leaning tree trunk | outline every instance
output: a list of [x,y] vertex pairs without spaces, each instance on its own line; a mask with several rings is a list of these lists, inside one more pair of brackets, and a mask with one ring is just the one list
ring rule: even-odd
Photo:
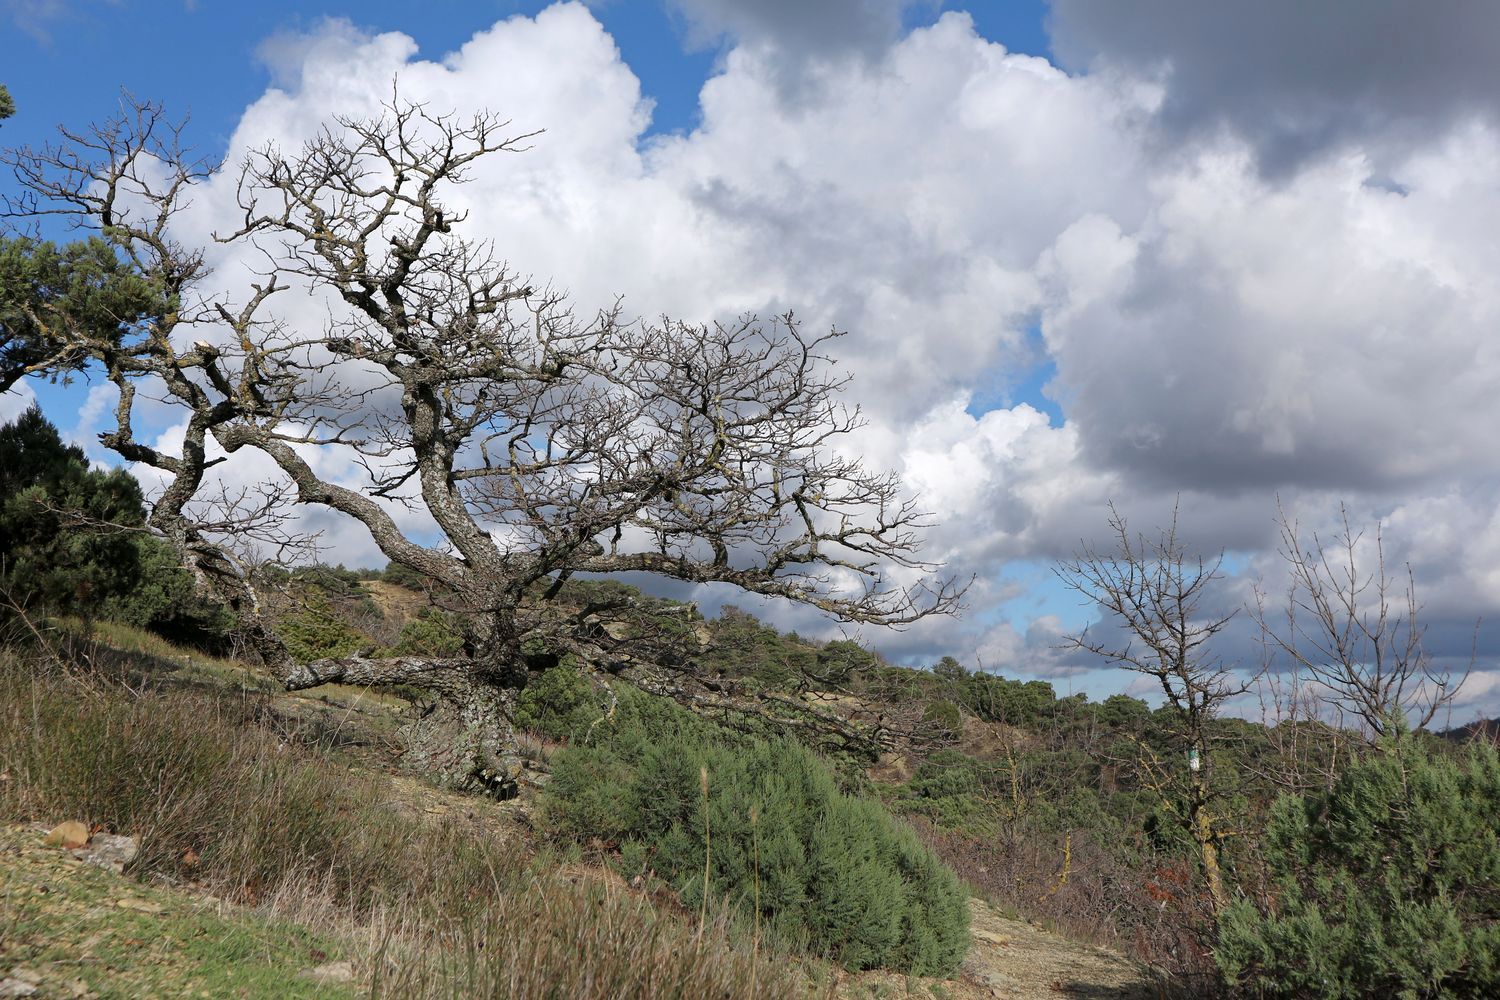
[[402,731],[404,765],[442,783],[458,787],[470,787],[478,783],[501,798],[513,794],[520,769],[511,722],[516,686],[487,668],[482,658],[466,657],[444,658],[422,657],[373,658],[354,656],[322,659],[293,667],[280,678],[286,690],[301,690],[329,683],[390,689],[405,686],[415,686],[431,694],[434,702]]
[[525,668],[513,613],[495,613],[489,635],[472,654],[458,657],[334,657],[298,664],[267,617],[254,585],[225,559],[220,549],[178,518],[165,525],[185,532],[174,539],[191,557],[187,565],[238,617],[238,633],[287,691],[305,690],[329,683],[384,689],[416,687],[430,694],[434,702],[401,732],[405,766],[445,784],[457,787],[480,785],[498,797],[512,797],[520,770],[511,723],[514,693],[525,685]]
[[470,789],[477,784],[499,799],[513,797],[521,770],[512,724],[515,695],[527,682],[527,670],[514,606],[492,604],[479,618],[484,622],[483,634],[472,638],[464,655],[449,657],[406,656],[392,657],[349,656],[319,659],[301,666],[294,663],[281,645],[280,669],[273,668],[286,690],[301,690],[329,683],[385,689],[418,688],[433,699],[418,718],[402,728],[402,762],[406,767],[442,784]]

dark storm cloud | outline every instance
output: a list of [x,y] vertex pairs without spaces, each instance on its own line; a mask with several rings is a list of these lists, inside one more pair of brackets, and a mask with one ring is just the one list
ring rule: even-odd
[[1057,57],[1072,69],[1107,65],[1149,74],[1170,68],[1163,122],[1182,133],[1228,125],[1256,144],[1266,168],[1275,173],[1295,166],[1319,152],[1353,139],[1379,134],[1398,141],[1432,136],[1464,116],[1500,114],[1500,4],[1459,0],[1323,0],[1262,0],[1252,3],[1214,3],[1201,0],[1052,0],[1050,28]]

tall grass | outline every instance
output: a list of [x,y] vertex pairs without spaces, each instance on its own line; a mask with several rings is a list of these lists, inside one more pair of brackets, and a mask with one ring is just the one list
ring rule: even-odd
[[265,697],[139,687],[0,650],[0,822],[79,820],[132,835],[141,843],[131,874],[192,883],[222,898],[342,929],[348,940],[363,942],[371,987],[380,997],[779,997],[803,995],[803,977],[784,963],[759,962],[750,943],[737,941],[720,922],[698,933],[682,915],[659,912],[628,890],[537,868],[520,842],[470,824],[425,818],[397,808],[388,778],[351,767],[331,754],[288,740],[275,724]]
[[374,997],[430,996],[459,998],[566,997],[635,1000],[807,996],[809,989],[797,976],[768,965],[741,946],[723,913],[696,934],[682,920],[659,913],[646,900],[603,882],[580,887],[556,878],[540,878],[529,893],[505,895],[463,920],[446,920],[427,938],[428,950],[394,963],[371,984]]

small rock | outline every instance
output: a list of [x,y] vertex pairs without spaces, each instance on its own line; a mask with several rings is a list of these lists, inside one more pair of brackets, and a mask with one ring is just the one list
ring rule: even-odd
[[45,836],[44,843],[48,846],[59,846],[69,849],[82,848],[89,842],[89,830],[85,824],[75,821],[66,821],[55,827]]
[[1025,985],[1021,981],[995,969],[981,966],[971,966],[966,963],[964,967],[969,976],[991,990],[993,995],[999,997],[1007,997],[1024,995]]
[[122,873],[124,866],[134,859],[138,852],[138,844],[133,838],[117,835],[101,834],[96,836],[88,847],[72,851],[73,856],[84,862],[112,871],[118,874]]
[[40,974],[32,970],[18,966],[12,969],[6,978],[0,980],[0,998],[10,998],[29,997],[35,995],[38,991],[42,978]]
[[143,913],[158,914],[164,911],[164,907],[160,904],[147,900],[126,897],[116,901],[116,905],[121,908]]
[[313,968],[303,970],[299,973],[299,977],[332,983],[345,983],[352,982],[355,978],[355,971],[352,963],[348,961],[338,961],[317,966]]

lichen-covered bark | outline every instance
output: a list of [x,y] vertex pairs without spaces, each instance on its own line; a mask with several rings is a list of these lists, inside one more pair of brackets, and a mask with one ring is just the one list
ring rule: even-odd
[[281,680],[288,690],[306,689],[329,683],[385,688],[418,687],[434,698],[418,718],[403,728],[403,764],[447,785],[464,786],[479,782],[493,790],[513,783],[518,769],[511,723],[515,689],[502,686],[478,660],[467,658],[398,657],[371,658],[358,656],[318,660],[289,668]]
[[504,799],[513,795],[521,769],[514,747],[513,732],[509,721],[511,702],[504,691],[476,683],[466,697],[448,697],[440,700],[427,712],[403,729],[405,765],[441,783],[457,787],[479,786],[491,794]]

